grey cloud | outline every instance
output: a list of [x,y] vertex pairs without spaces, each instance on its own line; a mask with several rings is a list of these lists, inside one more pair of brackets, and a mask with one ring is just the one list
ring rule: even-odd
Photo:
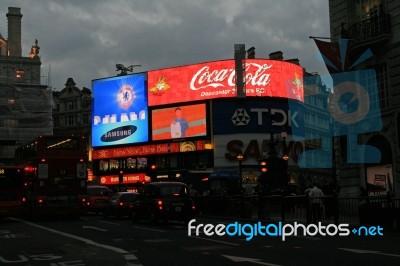
[[302,65],[311,71],[320,71],[321,64],[315,60],[316,49],[314,43],[308,39],[308,35],[329,36],[328,17],[328,1],[308,0],[297,1],[285,0],[279,1],[243,0],[179,0],[149,1],[116,0],[54,1],[17,1],[5,0],[0,11],[0,31],[6,39],[7,34],[6,21],[7,6],[17,6],[22,8],[23,18],[23,51],[26,56],[35,38],[39,39],[43,68],[43,75],[47,75],[48,65],[51,64],[51,73],[52,85],[58,89],[62,89],[68,77],[73,77],[78,86],[90,87],[92,79],[115,75],[115,64],[142,64],[142,71],[180,65],[184,65],[233,57],[233,47],[235,43],[245,43],[247,47],[255,46],[257,57],[265,57],[272,51],[283,50],[285,58],[299,58]]

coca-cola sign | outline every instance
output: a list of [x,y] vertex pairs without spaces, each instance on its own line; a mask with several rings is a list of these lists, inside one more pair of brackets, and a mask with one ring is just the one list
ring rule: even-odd
[[[152,71],[148,72],[148,105],[152,106],[175,103],[218,98],[235,97],[237,93],[236,90],[236,77],[234,60],[219,61],[185,66]],[[245,90],[247,96],[264,96],[290,98],[303,101],[303,86],[302,81],[303,77],[302,68],[296,64],[280,61],[264,59],[247,59],[244,63],[244,72]]]

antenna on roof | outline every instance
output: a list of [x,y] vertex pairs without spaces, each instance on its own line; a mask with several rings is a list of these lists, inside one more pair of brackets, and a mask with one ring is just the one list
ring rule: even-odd
[[51,64],[49,64],[48,77],[48,85],[52,90],[51,79]]

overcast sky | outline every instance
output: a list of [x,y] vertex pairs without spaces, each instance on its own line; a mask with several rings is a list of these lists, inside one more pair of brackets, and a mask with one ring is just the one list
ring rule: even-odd
[[298,58],[302,66],[310,72],[326,73],[325,67],[316,58],[317,49],[309,36],[329,36],[328,0],[165,0],[31,0],[2,0],[0,11],[0,32],[7,40],[7,20],[6,15],[9,6],[20,7],[23,15],[22,22],[22,46],[23,56],[27,56],[36,38],[39,42],[42,65],[42,76],[47,76],[51,65],[51,86],[59,91],[63,88],[67,78],[72,77],[79,88],[91,86],[91,80],[116,75],[115,64],[120,63],[127,65],[141,64],[141,68],[135,68],[137,72],[168,67],[233,58],[234,43],[245,43],[246,49],[255,46],[257,58],[267,58],[269,53],[279,50],[283,51],[285,59]]

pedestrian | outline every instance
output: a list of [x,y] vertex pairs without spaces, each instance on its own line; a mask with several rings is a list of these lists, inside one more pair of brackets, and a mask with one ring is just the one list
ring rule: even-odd
[[320,188],[319,189],[317,184],[314,184],[313,187],[309,193],[309,195],[311,202],[311,213],[312,223],[316,223],[319,221],[321,221],[323,209],[323,204],[322,197],[324,197],[324,193],[323,192]]

